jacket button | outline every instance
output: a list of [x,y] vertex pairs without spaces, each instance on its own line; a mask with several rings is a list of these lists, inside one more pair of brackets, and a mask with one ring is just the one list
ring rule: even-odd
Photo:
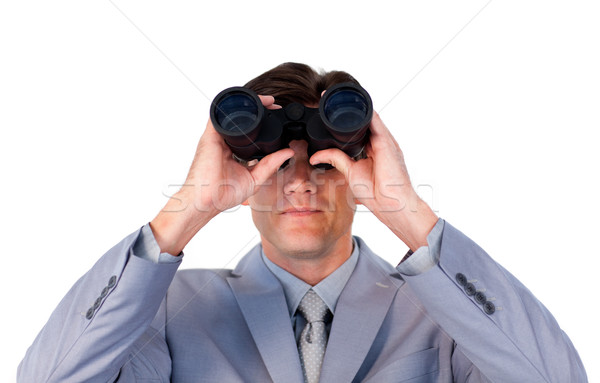
[[477,292],[475,295],[475,299],[477,303],[482,304],[484,304],[487,300],[487,299],[486,295],[482,292]]
[[107,293],[108,293],[109,289],[108,287],[104,287],[101,292],[100,297],[101,298],[102,298],[106,297]]
[[474,285],[471,283],[467,283],[464,287],[464,289],[467,295],[470,296],[474,295],[476,293],[476,289]]
[[92,308],[93,307],[89,308],[86,314],[86,319],[90,320],[92,317],[94,313],[94,309]]
[[460,284],[458,285],[465,286],[467,283],[467,279],[464,274],[460,273],[457,273],[455,277],[457,282]]
[[114,287],[116,283],[116,276],[114,275],[110,277],[107,287],[110,288]]
[[98,297],[100,298],[97,298],[93,305],[92,309],[95,310],[99,307],[102,301],[102,298]]
[[492,302],[488,301],[483,305],[484,310],[486,314],[491,315],[495,312],[495,306]]

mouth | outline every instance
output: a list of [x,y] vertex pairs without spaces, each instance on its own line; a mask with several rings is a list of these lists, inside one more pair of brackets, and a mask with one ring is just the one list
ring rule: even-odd
[[298,217],[307,216],[315,214],[322,213],[322,211],[320,210],[308,207],[292,207],[294,208],[289,208],[285,210],[281,213],[282,215]]

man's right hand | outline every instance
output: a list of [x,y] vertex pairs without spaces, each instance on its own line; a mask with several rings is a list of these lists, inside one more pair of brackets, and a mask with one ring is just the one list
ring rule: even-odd
[[[266,156],[253,166],[244,166],[235,160],[230,149],[209,120],[205,131],[200,140],[184,185],[167,203],[150,224],[161,251],[174,255],[178,255],[195,234],[211,219],[222,211],[237,206],[254,194],[258,189],[285,161],[293,156],[293,150],[288,148],[282,149]],[[273,96],[259,96],[264,106],[269,109],[276,109],[281,107],[275,104]]]

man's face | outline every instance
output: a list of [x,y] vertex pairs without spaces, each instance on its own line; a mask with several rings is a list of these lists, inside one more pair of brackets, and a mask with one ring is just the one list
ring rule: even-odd
[[353,199],[343,174],[335,169],[326,170],[313,168],[308,161],[306,141],[291,141],[289,146],[296,152],[286,167],[276,172],[249,200],[255,225],[259,231],[264,245],[266,243],[283,255],[296,258],[313,258],[325,254],[334,247],[338,239],[350,236],[355,207]]

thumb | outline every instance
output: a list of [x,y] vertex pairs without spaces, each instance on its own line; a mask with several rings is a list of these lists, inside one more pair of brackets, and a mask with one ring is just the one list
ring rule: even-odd
[[287,160],[291,158],[294,154],[293,150],[289,148],[285,148],[277,151],[266,156],[259,161],[250,171],[251,174],[257,186],[265,183],[268,178],[277,171],[282,164]]
[[320,163],[324,163],[329,164],[333,166],[339,171],[343,173],[346,178],[348,178],[349,170],[353,163],[354,162],[349,156],[339,149],[335,148],[318,151],[310,158],[309,162],[314,166]]

